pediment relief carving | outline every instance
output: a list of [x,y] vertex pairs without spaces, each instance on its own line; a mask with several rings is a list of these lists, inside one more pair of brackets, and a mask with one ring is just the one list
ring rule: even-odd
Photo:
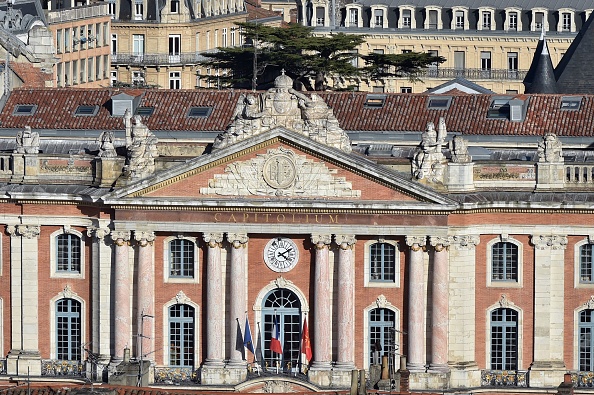
[[209,180],[208,187],[200,188],[200,193],[205,195],[242,196],[254,195],[260,196],[315,197],[338,197],[361,198],[361,191],[352,189],[352,184],[343,177],[338,177],[336,169],[330,169],[322,162],[309,159],[304,155],[300,155],[289,149],[280,147],[276,149],[270,149],[264,154],[260,154],[250,160],[231,163],[225,169],[224,174],[215,174],[214,178]]

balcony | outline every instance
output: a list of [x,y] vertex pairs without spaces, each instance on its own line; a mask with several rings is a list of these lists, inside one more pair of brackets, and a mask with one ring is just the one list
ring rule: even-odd
[[109,15],[108,3],[98,3],[100,4],[87,5],[73,8],[47,11],[47,20],[48,24],[53,24],[85,19],[86,20],[98,17],[104,17]]
[[426,78],[434,78],[453,79],[457,77],[461,77],[470,80],[488,79],[489,80],[512,80],[516,81],[518,80],[522,81],[528,71],[524,70],[489,69],[488,70],[482,69],[465,69],[443,68],[439,67],[434,69],[430,67],[419,75],[421,79]]
[[192,65],[204,60],[206,59],[201,54],[205,52],[199,52],[171,54],[161,54],[143,53],[145,54],[125,53],[120,52],[111,54],[111,65],[118,65],[149,66],[185,65]]
[[528,371],[504,370],[483,370],[481,373],[481,387],[528,387]]
[[84,362],[79,361],[57,360],[42,360],[41,373],[42,376],[60,377],[78,377],[83,376],[86,374]]
[[154,373],[155,383],[164,384],[186,385],[199,382],[199,376],[196,370],[192,368],[188,367],[169,367],[164,366],[160,367],[154,367]]

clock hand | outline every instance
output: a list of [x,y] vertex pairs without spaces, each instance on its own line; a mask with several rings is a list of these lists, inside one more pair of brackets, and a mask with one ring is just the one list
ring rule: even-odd
[[290,250],[286,250],[283,252],[280,251],[277,253],[285,259],[289,259],[288,258],[286,255]]

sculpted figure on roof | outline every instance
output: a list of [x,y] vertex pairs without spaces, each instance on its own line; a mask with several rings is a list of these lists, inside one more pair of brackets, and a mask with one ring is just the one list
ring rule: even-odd
[[39,148],[40,144],[39,139],[39,132],[33,132],[29,126],[25,126],[24,130],[17,132],[16,141],[17,145],[13,153],[20,153],[35,154],[39,153]]
[[226,131],[215,139],[214,148],[222,148],[251,136],[259,134],[275,127],[283,127],[302,134],[316,141],[347,152],[351,151],[350,141],[347,134],[340,127],[337,120],[332,111],[320,96],[313,94],[309,96],[293,89],[293,80],[283,73],[275,81],[275,86],[264,93],[256,94],[241,94],[231,121]]
[[413,177],[419,180],[424,179],[431,182],[437,182],[442,180],[443,172],[443,166],[441,162],[443,161],[442,145],[444,144],[447,132],[444,118],[440,118],[439,122],[438,131],[435,130],[435,126],[433,122],[428,122],[426,131],[422,135],[422,140],[415,151],[412,162],[412,173]]
[[99,139],[100,141],[99,157],[106,158],[112,158],[117,156],[117,154],[113,143],[114,141],[114,135],[112,131],[103,131],[100,135]]
[[469,163],[472,159],[468,152],[468,141],[461,136],[457,135],[449,142],[449,147],[451,154],[451,158],[452,162],[457,163]]
[[543,138],[538,144],[538,151],[539,162],[556,163],[563,163],[564,161],[562,154],[562,143],[554,133],[546,133]]
[[[127,163],[124,169],[124,173],[132,178],[143,178],[153,173],[155,169],[155,159],[158,155],[157,146],[158,139],[154,135],[142,122],[140,116],[134,116],[134,123],[130,125],[131,131],[131,142],[127,147]],[[125,124],[130,121],[125,120]]]

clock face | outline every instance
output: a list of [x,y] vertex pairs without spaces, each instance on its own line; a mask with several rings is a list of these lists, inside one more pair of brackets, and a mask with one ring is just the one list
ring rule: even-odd
[[278,237],[273,239],[268,242],[264,250],[264,260],[268,267],[274,271],[279,272],[288,272],[297,264],[299,257],[297,246],[292,240],[285,238]]

